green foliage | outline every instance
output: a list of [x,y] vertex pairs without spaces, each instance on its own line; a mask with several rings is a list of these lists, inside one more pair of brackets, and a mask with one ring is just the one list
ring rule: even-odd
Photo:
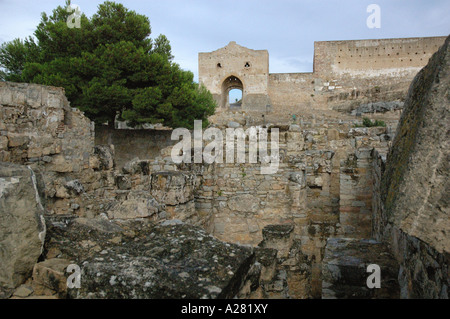
[[18,39],[4,44],[0,47],[0,65],[4,70],[0,75],[0,80],[36,83],[64,87],[68,98],[72,105],[84,111],[87,116],[98,123],[113,123],[117,114],[132,125],[147,123],[161,123],[167,126],[192,128],[195,119],[202,120],[207,124],[207,117],[215,112],[215,103],[209,91],[195,83],[191,72],[182,70],[173,60],[170,42],[164,35],[159,35],[154,41],[150,38],[151,30],[149,19],[114,2],[107,1],[99,5],[97,13],[90,18],[81,15],[81,28],[69,28],[66,23],[70,14],[65,7],[58,6],[51,15],[43,13],[40,23],[34,33],[36,43],[32,38],[22,41]]
[[357,125],[356,123],[355,127],[386,127],[386,123],[384,121],[380,120],[375,120],[373,123],[369,118],[365,117],[364,116],[362,125]]
[[174,57],[171,53],[171,46],[169,41],[165,35],[161,34],[155,39],[153,47],[153,52],[158,53],[166,57],[171,61]]
[[0,70],[0,80],[5,81],[20,81],[23,69],[26,63],[32,61],[36,60],[38,56],[38,50],[33,38],[28,38],[23,41],[20,39],[16,39],[10,42],[3,43],[0,47],[0,65],[3,70]]

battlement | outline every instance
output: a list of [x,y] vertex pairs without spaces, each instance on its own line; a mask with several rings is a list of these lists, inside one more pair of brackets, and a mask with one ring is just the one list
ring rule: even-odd
[[199,54],[199,81],[209,89],[217,101],[220,110],[225,110],[229,108],[228,94],[231,89],[241,89],[243,97],[242,110],[272,110],[276,112],[290,111],[296,107],[308,105],[320,109],[330,109],[335,107],[337,98],[329,95],[349,96],[352,94],[362,98],[362,102],[376,102],[365,95],[353,93],[367,91],[374,87],[396,91],[390,96],[402,99],[406,94],[408,86],[418,71],[428,63],[429,59],[445,41],[445,37],[378,39],[339,41],[315,41],[314,52],[314,71],[310,73],[285,73],[273,74],[269,73],[269,54],[267,50],[252,50],[231,42],[225,47],[212,52]]
[[391,76],[395,74],[401,75],[405,72],[417,72],[428,63],[429,58],[445,42],[445,37],[429,37],[425,38],[404,38],[342,41],[323,41],[315,42],[314,65],[314,73],[321,74],[326,74],[358,76],[370,77],[387,75]]

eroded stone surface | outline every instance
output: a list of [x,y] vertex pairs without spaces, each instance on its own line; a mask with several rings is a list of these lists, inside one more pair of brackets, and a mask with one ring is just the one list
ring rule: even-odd
[[72,260],[82,268],[82,284],[81,289],[68,290],[69,297],[75,298],[233,298],[240,290],[243,280],[254,261],[255,255],[251,248],[221,242],[201,229],[184,224],[159,225],[144,221],[117,223],[106,220],[90,220],[77,219],[53,222],[49,229],[49,240],[46,250],[58,249],[61,253],[60,258]]
[[[355,81],[347,76],[331,81],[307,75],[267,75],[270,88],[281,91],[285,103],[278,110],[282,112],[221,112],[210,119],[214,126],[224,131],[232,121],[245,129],[253,125],[280,129],[280,164],[276,173],[269,176],[260,174],[261,164],[176,164],[172,161],[170,148],[163,148],[157,157],[152,150],[149,159],[144,151],[148,145],[135,152],[139,139],[116,148],[109,145],[93,146],[93,125],[80,112],[70,108],[61,89],[14,83],[0,84],[0,159],[25,164],[42,171],[45,183],[48,217],[57,220],[55,224],[83,235],[84,239],[70,235],[78,245],[67,245],[72,251],[71,255],[62,244],[51,244],[36,269],[48,269],[36,275],[35,294],[40,292],[54,296],[59,288],[55,281],[47,278],[58,278],[64,282],[64,261],[77,262],[88,261],[85,273],[94,287],[96,273],[110,273],[115,262],[120,275],[100,276],[98,284],[107,286],[105,291],[88,288],[96,294],[140,297],[155,287],[151,285],[132,291],[133,282],[150,281],[153,275],[168,278],[173,275],[158,270],[176,251],[155,255],[140,252],[143,248],[138,242],[154,247],[138,227],[160,221],[167,227],[181,227],[182,234],[190,225],[198,225],[221,240],[256,245],[263,241],[256,251],[256,263],[250,263],[248,273],[239,277],[241,289],[236,293],[239,298],[319,298],[322,294],[322,259],[327,238],[335,236],[365,238],[385,226],[380,201],[380,173],[372,161],[379,162],[373,148],[387,150],[390,145],[398,117],[396,110],[378,115],[379,100],[391,107],[406,94],[407,78],[393,88],[381,76],[365,91],[369,81]],[[402,296],[446,296],[446,257],[426,243],[439,238],[431,233],[422,241],[394,227],[387,227],[396,256],[401,262]],[[373,103],[361,106],[378,112],[373,119],[389,119],[387,127],[364,128],[355,126],[361,119],[327,110],[326,115],[316,111],[316,107],[335,107],[341,110],[353,109],[362,103]],[[180,288],[185,280],[196,281],[198,294],[205,293],[203,282],[186,269],[178,274]],[[445,193],[431,191],[429,197],[446,207]],[[169,242],[161,240],[160,245],[171,245],[179,240],[169,231],[160,234],[170,238]],[[138,273],[147,267],[147,261],[156,267],[144,276]],[[108,132],[102,142],[110,145],[115,140]],[[253,96],[249,102],[265,102],[264,96]],[[317,44],[321,47],[338,48],[334,42]],[[213,285],[211,297],[220,295],[217,285]],[[303,101],[302,107],[289,105],[298,98]],[[129,152],[124,156],[117,156],[114,151]],[[56,238],[63,241],[64,234],[56,232]],[[146,132],[142,131],[135,137],[145,138]],[[435,171],[439,173],[448,169],[445,165]],[[417,234],[427,231],[419,225]],[[170,131],[156,136],[169,137]],[[293,227],[280,232],[286,224]],[[164,142],[154,152],[169,144]],[[439,178],[431,180],[442,186]],[[114,161],[120,158],[120,165],[116,166]],[[404,293],[403,287],[413,287]],[[142,226],[153,233],[152,227]],[[130,252],[123,252],[124,247],[130,248]],[[120,278],[126,285],[122,290]],[[128,264],[115,255],[124,257]],[[82,297],[89,297],[87,290]],[[63,216],[70,222],[65,224]]]
[[391,151],[388,155],[387,167],[382,182],[383,198],[385,199],[386,217],[405,232],[426,242],[440,252],[450,253],[450,210],[449,206],[450,194],[450,151],[449,127],[450,115],[450,102],[448,92],[450,85],[450,39],[448,38],[444,46],[431,58],[429,63],[416,77],[411,85],[410,90]]
[[42,191],[42,181],[39,182],[35,174],[30,168],[15,164],[0,162],[0,267],[0,298],[8,297],[16,287],[20,285],[30,276],[34,265],[37,261],[42,251],[46,230],[45,221],[43,217],[44,211],[39,190]]
[[[397,278],[399,268],[396,261],[385,244],[372,240],[363,240],[339,238],[328,239],[323,262],[323,281],[322,298],[327,299],[364,299],[368,298],[385,299],[397,299],[401,296]],[[367,267],[373,264],[378,265],[381,270],[380,276],[381,288],[370,289],[367,285],[367,279],[373,272],[367,273]]]

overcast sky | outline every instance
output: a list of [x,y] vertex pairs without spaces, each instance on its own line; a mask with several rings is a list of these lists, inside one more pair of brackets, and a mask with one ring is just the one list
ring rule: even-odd
[[[120,0],[126,7],[149,17],[152,28],[152,38],[164,33],[171,42],[174,59],[183,68],[193,72],[198,81],[198,53],[213,51],[226,45],[232,41],[252,49],[268,49],[270,58],[270,73],[312,72],[314,41],[409,37],[441,36],[450,34],[450,0],[444,0],[230,0],[226,1],[208,0]],[[40,13],[44,11],[50,13],[56,6],[65,4],[65,0],[0,0],[0,43],[19,37],[23,38],[32,34],[40,20]],[[381,9],[381,29],[369,29],[366,24],[368,16],[367,7],[371,4],[378,4]],[[89,17],[96,12],[98,4],[104,2],[95,0],[73,0],[72,3],[80,6],[82,12]]]

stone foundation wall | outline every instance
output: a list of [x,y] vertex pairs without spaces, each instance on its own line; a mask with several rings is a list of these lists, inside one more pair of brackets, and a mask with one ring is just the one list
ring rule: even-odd
[[[391,137],[384,128],[354,128],[354,121],[302,121],[300,125],[279,125],[280,164],[277,173],[270,175],[261,175],[261,164],[174,164],[170,155],[171,147],[163,147],[170,137],[170,131],[158,131],[159,135],[137,130],[119,130],[112,132],[103,127],[97,128],[96,142],[107,145],[94,145],[94,126],[78,110],[71,109],[61,89],[32,85],[8,83],[2,85],[2,135],[7,142],[1,153],[17,163],[30,165],[33,170],[42,172],[47,216],[67,216],[93,219],[102,218],[118,221],[144,219],[156,222],[177,219],[194,226],[200,226],[219,239],[228,242],[269,248],[277,246],[288,255],[278,256],[274,266],[276,270],[261,293],[267,296],[321,297],[322,284],[322,263],[324,248],[329,237],[366,238],[371,232],[371,148],[386,147]],[[288,242],[272,243],[268,231],[274,225],[289,227]],[[215,125],[224,130],[227,126]]]
[[88,119],[83,116],[78,110],[70,108],[69,104],[64,94],[63,89],[38,85],[0,82],[0,103],[1,107],[0,114],[0,161],[11,162],[24,164],[40,162],[49,163],[56,172],[79,172],[89,165],[89,154],[94,143],[94,127]]
[[171,141],[172,130],[159,130],[141,129],[137,130],[129,129],[112,129],[106,126],[97,125],[95,129],[95,145],[114,145],[115,153],[114,159],[117,168],[121,168],[128,162],[137,157],[142,160],[153,159],[157,157],[162,149],[174,144],[176,142]]
[[327,127],[306,122],[304,128],[297,125],[281,127],[279,144],[281,161],[277,173],[263,176],[260,172],[261,164],[216,164],[207,166],[196,176],[201,178],[195,196],[196,211],[198,216],[208,216],[207,228],[213,235],[222,240],[235,243],[257,245],[263,240],[263,229],[271,225],[294,225],[292,234],[299,245],[299,250],[308,261],[311,287],[309,291],[311,296],[321,296],[321,263],[326,242],[329,237],[370,238],[372,231],[372,149],[376,146],[387,147],[391,136],[386,133],[386,128],[354,128],[349,124],[337,124]]
[[416,237],[409,235],[393,224],[389,223],[381,196],[381,180],[386,168],[386,151],[380,150],[374,150],[373,173],[374,186],[373,191],[373,232],[377,239],[390,243],[391,252],[400,265],[398,276],[401,293],[400,297],[406,299],[415,298],[440,299],[448,299],[449,276],[450,266],[450,255],[438,252],[435,248]]
[[28,165],[35,171],[41,171],[45,185],[45,196],[48,210],[63,213],[73,212],[74,208],[79,209],[85,201],[76,199],[81,192],[75,185],[81,182],[83,186],[83,191],[98,188],[101,183],[102,178],[94,172],[97,168],[96,156],[93,152],[94,148],[94,124],[78,110],[71,107],[64,94],[64,90],[60,88],[31,84],[0,82],[0,130],[1,134],[0,161]]

